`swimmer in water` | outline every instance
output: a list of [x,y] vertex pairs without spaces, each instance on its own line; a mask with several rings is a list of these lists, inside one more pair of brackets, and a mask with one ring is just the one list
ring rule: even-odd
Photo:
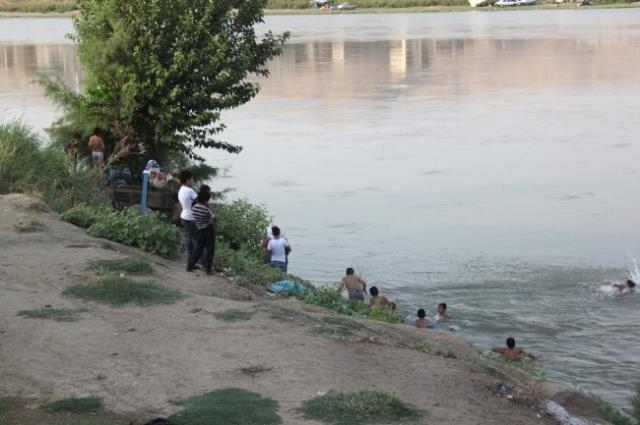
[[417,312],[417,317],[418,317],[415,321],[415,323],[416,327],[421,328],[427,328],[429,325],[429,321],[426,317],[426,313],[424,309],[420,308]]
[[629,279],[625,281],[620,283],[615,284],[611,283],[606,283],[601,285],[602,288],[610,288],[616,290],[620,293],[628,293],[632,291],[633,291],[636,286],[636,284],[633,280]]
[[507,347],[496,347],[492,348],[492,351],[501,354],[506,360],[515,361],[522,359],[523,356],[526,356],[533,360],[537,359],[534,355],[527,353],[520,347],[516,347],[516,343],[514,338],[510,337],[506,341]]
[[437,305],[437,312],[436,319],[441,322],[447,321],[449,320],[449,316],[447,312],[447,304],[445,303],[440,303],[438,304]]

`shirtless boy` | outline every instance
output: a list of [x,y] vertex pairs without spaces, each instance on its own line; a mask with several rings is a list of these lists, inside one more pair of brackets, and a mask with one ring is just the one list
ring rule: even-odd
[[376,304],[385,307],[389,307],[393,310],[395,310],[396,306],[393,302],[389,301],[385,296],[379,295],[379,291],[378,291],[377,287],[373,286],[369,290],[371,297],[369,303],[369,308]]
[[506,360],[515,361],[520,360],[524,356],[526,356],[533,360],[537,359],[534,355],[527,353],[520,347],[516,347],[516,343],[514,338],[510,337],[506,341],[507,347],[494,347],[491,351],[501,354]]
[[440,303],[438,304],[437,305],[437,314],[436,316],[438,321],[444,322],[449,320],[449,316],[447,312],[447,304],[445,303]]
[[346,269],[346,275],[342,279],[339,289],[340,291],[344,288],[346,288],[348,292],[349,300],[360,300],[364,301],[364,297],[366,289],[366,282],[358,276],[355,273],[353,268],[350,267]]
[[429,324],[429,320],[426,317],[426,311],[422,308],[417,311],[417,317],[418,317],[415,322],[416,327],[421,328],[427,328]]

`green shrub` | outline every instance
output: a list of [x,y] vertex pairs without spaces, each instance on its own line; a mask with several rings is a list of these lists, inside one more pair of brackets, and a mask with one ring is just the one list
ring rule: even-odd
[[303,293],[294,293],[292,295],[307,304],[317,305],[349,316],[359,316],[390,323],[401,323],[403,319],[395,312],[390,309],[376,305],[369,308],[361,301],[350,301],[342,296],[341,291],[331,287],[316,287],[308,285]]
[[162,286],[152,282],[136,282],[125,277],[115,276],[104,276],[93,282],[78,284],[67,287],[63,292],[63,295],[75,297],[86,300],[117,306],[123,305],[131,303],[143,306],[158,304],[169,304],[185,297],[179,291]]
[[152,212],[143,215],[130,210],[119,211],[111,210],[104,214],[97,215],[93,223],[88,229],[88,233],[93,236],[107,239],[129,245],[138,247],[146,251],[166,257],[173,257],[177,255],[182,237],[181,233],[175,226],[164,221],[160,213]]
[[222,240],[234,248],[241,248],[246,250],[257,258],[262,257],[262,252],[260,244],[262,237],[270,223],[271,219],[268,212],[264,206],[250,203],[247,199],[240,199],[228,204],[221,204],[216,206],[215,210],[217,222],[216,227],[217,236]]
[[41,408],[56,413],[62,412],[73,413],[87,413],[99,411],[103,406],[102,398],[96,397],[85,397],[83,398],[68,398],[55,401],[42,405]]
[[258,394],[243,389],[233,388],[228,388],[212,391],[202,395],[192,397],[180,403],[186,408],[169,418],[172,424],[179,425],[198,425],[213,424],[238,425],[256,424],[265,425],[277,425],[283,423],[277,413],[278,403],[272,400],[265,398]]
[[61,214],[61,219],[77,226],[84,228],[90,227],[96,220],[100,216],[109,213],[111,209],[102,205],[89,205],[85,203],[80,203]]
[[302,408],[305,418],[318,420],[335,425],[354,425],[400,423],[404,423],[408,420],[413,421],[417,420],[421,415],[419,411],[394,397],[378,391],[360,391],[356,392],[331,392],[314,398],[305,402]]
[[216,268],[227,269],[227,275],[233,276],[237,284],[246,286],[250,285],[265,286],[280,280],[288,278],[288,276],[280,270],[264,263],[260,257],[256,257],[254,253],[250,252],[243,248],[236,251],[232,250],[225,241],[218,239],[214,259]]

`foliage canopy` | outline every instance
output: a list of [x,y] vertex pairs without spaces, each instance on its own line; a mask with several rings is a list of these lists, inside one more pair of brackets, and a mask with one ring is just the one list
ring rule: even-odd
[[220,120],[220,112],[246,103],[257,94],[260,85],[247,79],[251,75],[268,76],[267,62],[279,53],[288,33],[278,35],[268,32],[261,37],[256,36],[255,25],[263,21],[264,0],[78,0],[79,13],[74,16],[75,40],[85,75],[85,93],[77,94],[60,81],[45,81],[47,92],[65,109],[65,116],[56,126],[58,132],[85,131],[97,126],[103,128],[116,143],[112,158],[137,153],[163,161],[172,153],[182,153],[199,160],[194,148],[215,148],[237,153],[241,148],[220,140],[218,136],[225,126]]

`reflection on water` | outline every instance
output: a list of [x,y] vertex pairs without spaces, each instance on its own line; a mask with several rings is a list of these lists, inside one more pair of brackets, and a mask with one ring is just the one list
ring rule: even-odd
[[273,96],[340,97],[344,98],[361,97],[416,97],[455,98],[460,96],[481,95],[498,90],[530,90],[540,86],[598,84],[613,82],[640,82],[640,74],[628,72],[630,68],[640,68],[640,44],[638,39],[603,39],[502,40],[484,39],[458,39],[454,40],[424,39],[381,41],[354,41],[312,42],[285,45],[284,54],[273,61],[270,80],[264,85],[263,94]]
[[44,98],[44,92],[42,86],[36,81],[42,76],[51,76],[62,79],[68,86],[79,92],[81,79],[78,61],[73,46],[69,44],[48,45],[16,44],[9,45],[2,44],[0,39],[0,108],[3,118],[20,118],[40,129],[50,125],[55,116],[55,112],[50,101]]
[[[353,266],[398,303],[404,314],[446,300],[462,332],[482,347],[496,345],[512,334],[538,354],[551,376],[571,380],[624,406],[634,377],[629,371],[640,344],[638,329],[619,325],[639,322],[638,296],[623,300],[598,297],[592,289],[599,279],[622,279],[625,253],[640,255],[638,168],[640,121],[640,10],[530,11],[502,13],[469,13],[268,17],[267,26],[275,32],[292,30],[292,39],[270,66],[271,78],[259,81],[263,90],[253,102],[223,114],[226,140],[246,148],[237,158],[217,151],[204,153],[211,164],[231,168],[230,176],[212,184],[236,187],[235,195],[267,204],[295,248],[289,269],[322,284],[338,281],[346,266]],[[82,79],[72,46],[62,38],[71,29],[70,20],[7,20],[0,27],[0,110],[5,118],[19,116],[36,127],[46,128],[57,114],[34,80],[39,73],[58,76],[77,91]]]

